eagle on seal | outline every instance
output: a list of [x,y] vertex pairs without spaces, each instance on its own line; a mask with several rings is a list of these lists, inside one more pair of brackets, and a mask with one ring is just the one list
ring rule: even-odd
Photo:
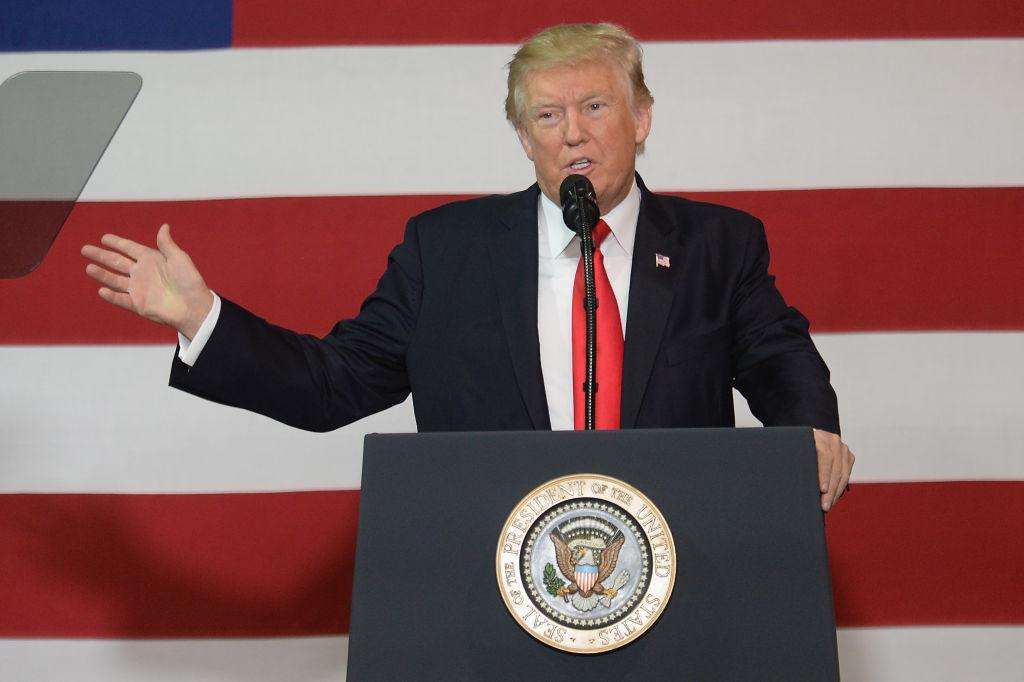
[[569,602],[569,596],[578,592],[580,596],[586,599],[595,594],[605,596],[609,599],[614,598],[618,590],[613,587],[605,587],[603,583],[615,569],[620,551],[625,541],[623,533],[618,529],[604,548],[590,546],[590,543],[570,541],[557,529],[553,529],[550,534],[555,551],[557,565],[568,583],[557,590],[565,602]]

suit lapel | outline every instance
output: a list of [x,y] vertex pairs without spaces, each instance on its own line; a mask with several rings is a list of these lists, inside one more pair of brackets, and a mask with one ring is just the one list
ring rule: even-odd
[[[673,226],[658,204],[655,196],[648,191],[638,177],[642,195],[633,256],[624,351],[621,409],[621,428],[634,428],[645,391],[652,373],[654,361],[660,349],[665,325],[673,300],[673,283],[677,270],[683,266],[679,243],[673,237]],[[655,259],[659,255],[669,258],[670,267],[658,266]]]
[[543,382],[537,328],[538,271],[537,200],[540,191],[535,185],[524,192],[509,196],[507,208],[499,213],[501,224],[496,231],[491,257],[502,319],[517,381],[534,428],[539,430],[550,429],[550,420]]

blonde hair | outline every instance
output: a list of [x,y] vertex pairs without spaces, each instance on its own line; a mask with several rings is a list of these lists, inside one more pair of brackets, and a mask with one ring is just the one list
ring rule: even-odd
[[535,72],[556,67],[596,61],[607,61],[619,65],[631,86],[631,104],[635,110],[651,106],[654,99],[645,83],[642,67],[642,50],[638,42],[621,26],[609,23],[592,24],[564,24],[547,28],[523,43],[508,64],[508,91],[505,103],[506,118],[518,129],[524,125],[524,88],[526,79]]

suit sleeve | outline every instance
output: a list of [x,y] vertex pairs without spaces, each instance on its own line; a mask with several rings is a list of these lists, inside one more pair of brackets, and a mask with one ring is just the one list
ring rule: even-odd
[[404,401],[410,391],[405,355],[415,330],[422,292],[422,271],[416,219],[408,222],[403,242],[391,252],[386,270],[373,293],[364,301],[357,317],[337,323],[329,334],[322,338],[300,334],[271,324],[225,298],[219,320],[204,350],[191,369],[174,354],[169,385],[203,398],[259,413],[303,430],[324,431],[335,429]]
[[836,395],[830,383],[830,372],[810,338],[808,321],[797,309],[787,306],[768,271],[769,253],[763,225],[755,219],[745,247],[740,277],[731,304],[734,312],[733,363],[735,370],[734,385],[746,398],[753,414],[766,426],[810,426],[837,433],[840,429]]

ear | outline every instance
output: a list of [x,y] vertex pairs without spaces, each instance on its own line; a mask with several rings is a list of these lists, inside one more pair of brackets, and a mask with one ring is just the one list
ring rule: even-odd
[[636,125],[636,133],[635,142],[637,146],[642,145],[650,134],[652,123],[652,105],[647,105],[646,107],[642,107],[635,113]]
[[532,148],[532,143],[528,132],[524,126],[516,126],[516,132],[520,142],[529,160],[533,161],[534,159]]

